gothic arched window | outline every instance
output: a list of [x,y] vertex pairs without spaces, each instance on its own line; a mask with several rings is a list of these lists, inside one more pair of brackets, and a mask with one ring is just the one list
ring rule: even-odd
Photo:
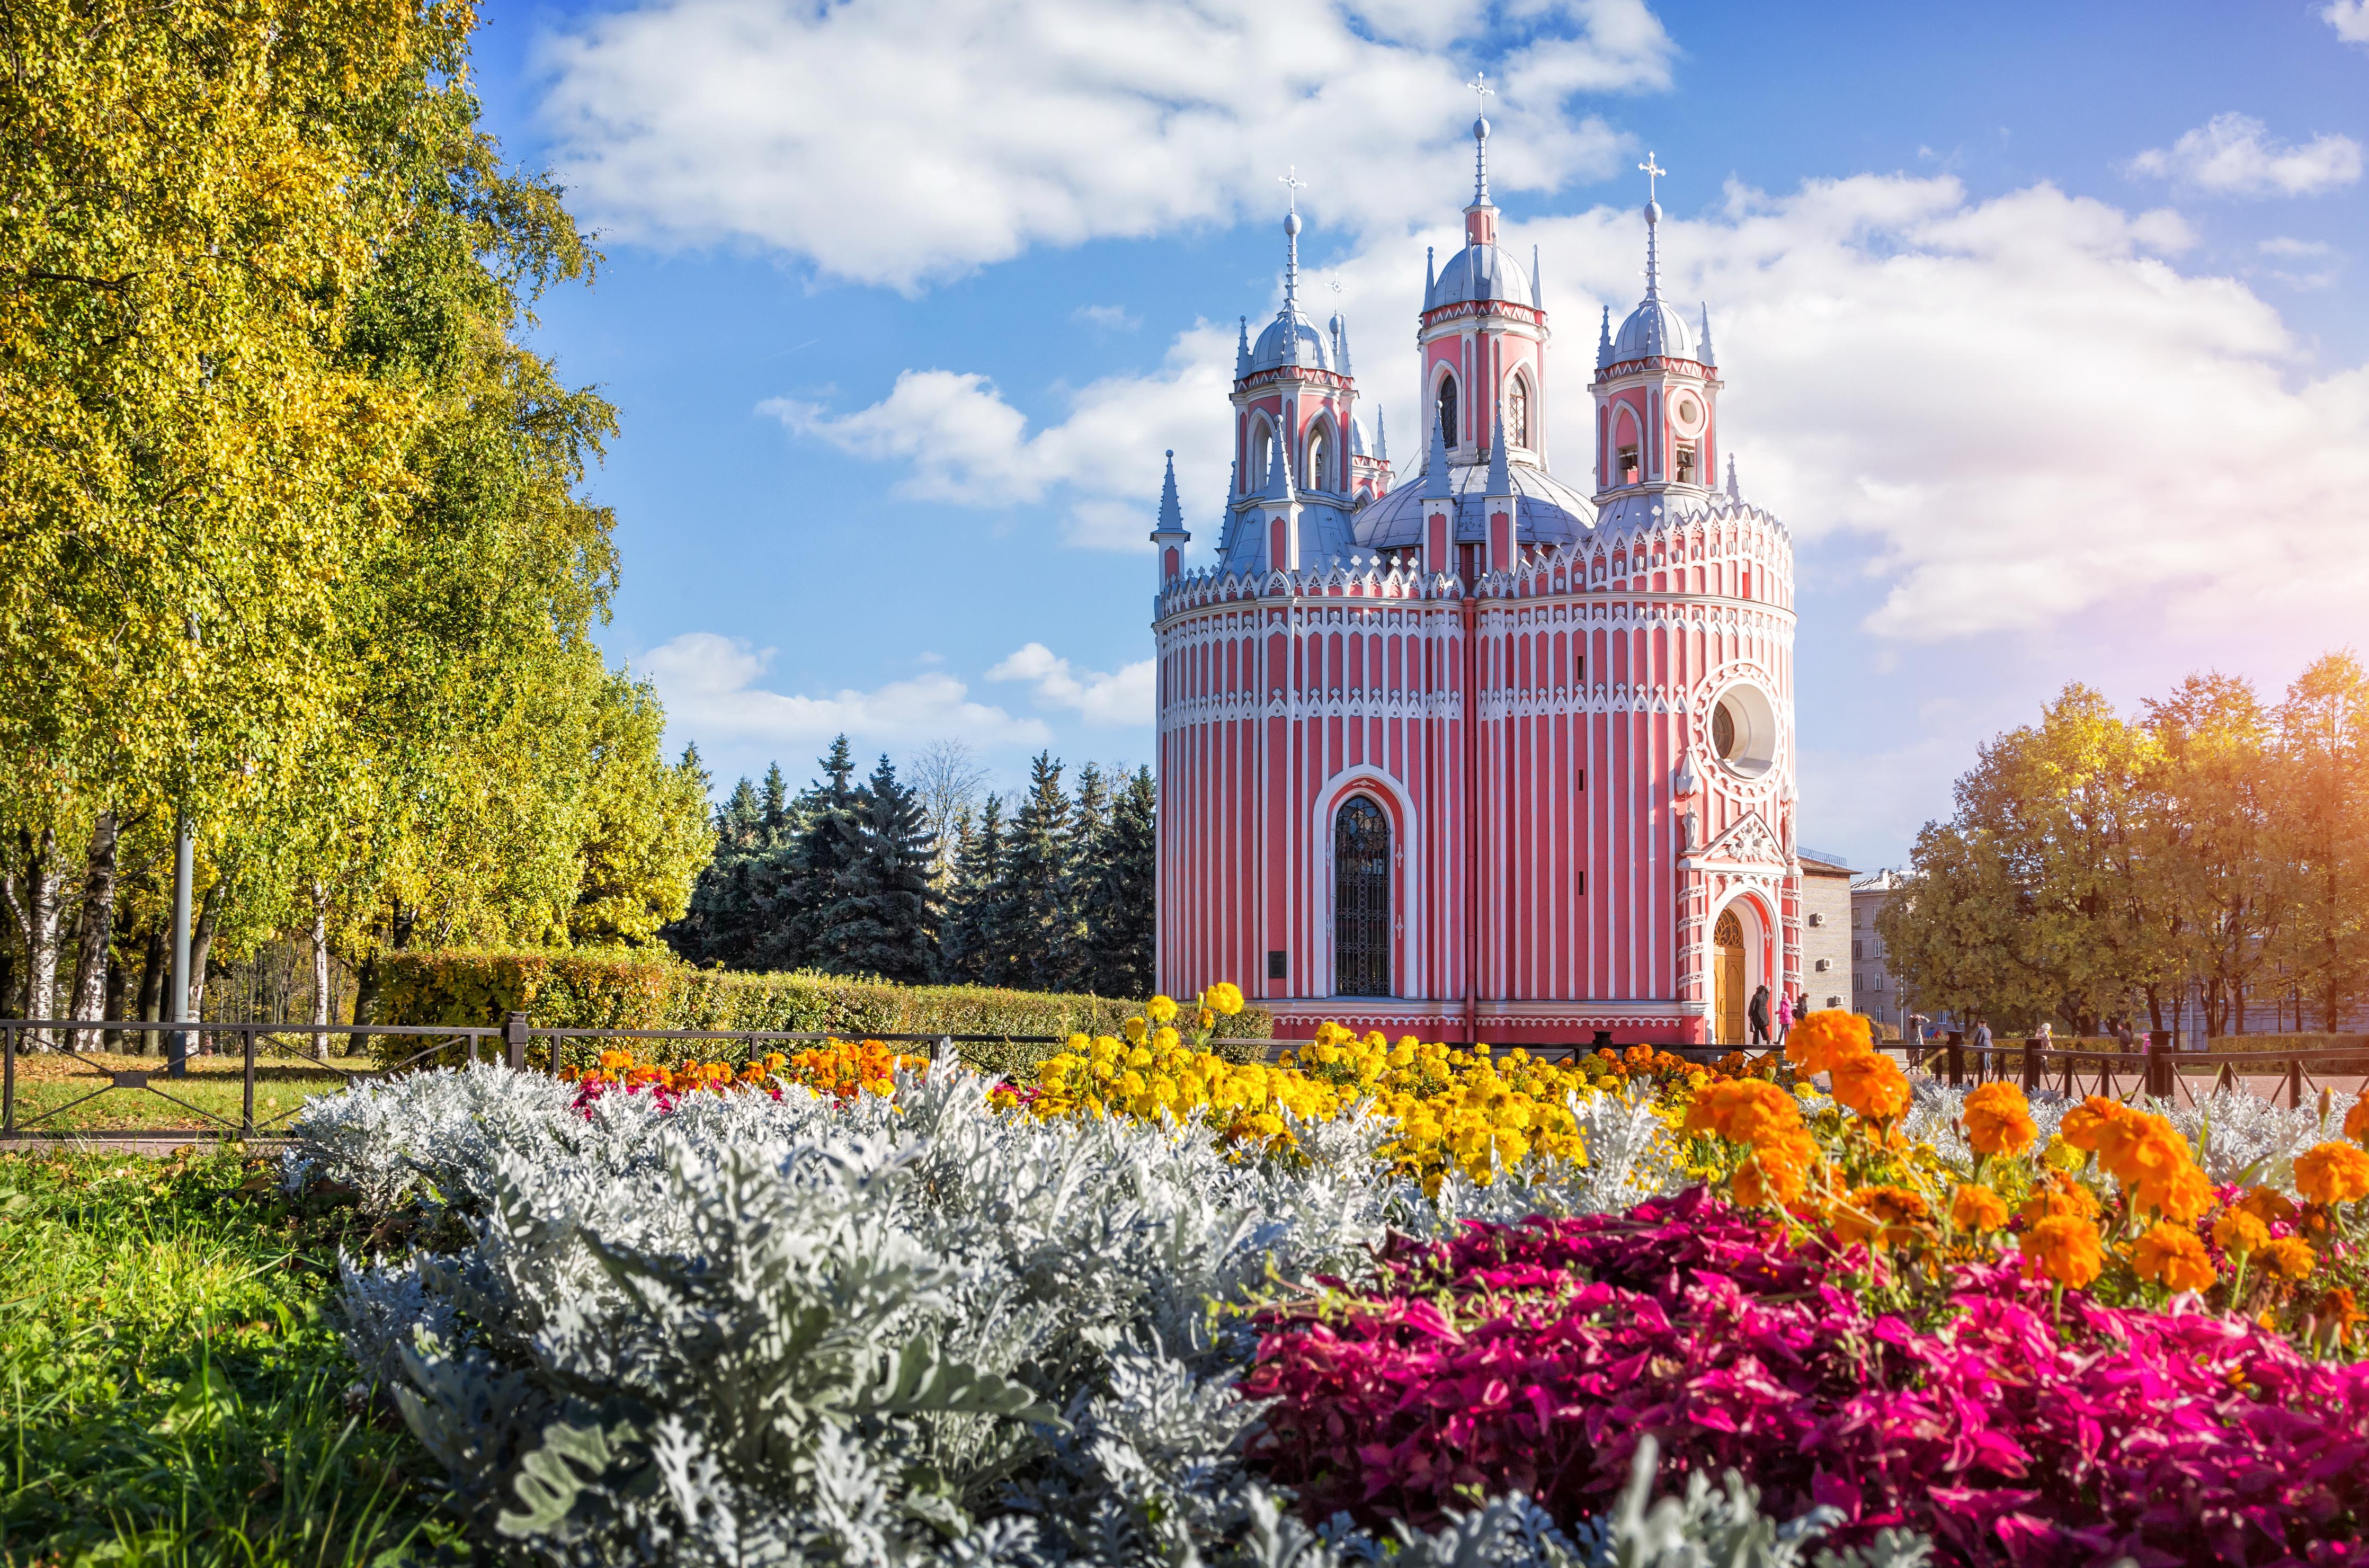
[[1514,377],[1507,399],[1506,413],[1507,438],[1513,446],[1528,450],[1533,448],[1530,433],[1530,413],[1528,389],[1525,379],[1518,374]]
[[1436,398],[1436,418],[1447,446],[1453,448],[1459,444],[1459,427],[1458,421],[1458,391],[1455,377],[1450,374],[1442,376]]
[[1263,418],[1253,422],[1250,469],[1244,486],[1245,493],[1255,495],[1263,489],[1268,480],[1272,459],[1271,430]]
[[1336,488],[1328,479],[1331,453],[1324,431],[1321,429],[1310,436],[1305,475],[1306,487],[1316,490],[1326,490]]
[[1390,994],[1390,848],[1389,821],[1375,801],[1362,794],[1346,800],[1336,815],[1334,834],[1335,914],[1334,994],[1382,996]]

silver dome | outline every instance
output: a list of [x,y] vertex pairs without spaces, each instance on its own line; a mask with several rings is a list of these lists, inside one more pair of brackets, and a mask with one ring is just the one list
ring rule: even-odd
[[1533,303],[1532,283],[1525,269],[1510,255],[1495,245],[1470,245],[1452,258],[1439,272],[1426,298],[1425,307],[1426,311],[1452,303],[1498,300],[1511,301],[1526,305]]
[[1296,335],[1299,343],[1296,364],[1331,371],[1336,369],[1327,335],[1295,311],[1288,315],[1279,313],[1253,343],[1249,366],[1254,372],[1286,364],[1285,349],[1291,337]]
[[[1516,529],[1517,544],[1572,544],[1592,533],[1596,517],[1591,501],[1539,467],[1516,457],[1506,465],[1516,498]],[[1372,550],[1421,544],[1426,477],[1418,473],[1395,485],[1387,495],[1365,507],[1352,521],[1356,544]],[[1450,465],[1449,481],[1456,498],[1454,535],[1458,541],[1471,542],[1484,538],[1488,463]]]
[[1697,358],[1692,333],[1677,311],[1656,296],[1649,296],[1622,323],[1615,339],[1612,360],[1621,361],[1650,357]]

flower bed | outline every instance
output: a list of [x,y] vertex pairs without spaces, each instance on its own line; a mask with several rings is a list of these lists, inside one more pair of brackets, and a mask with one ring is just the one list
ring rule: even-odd
[[[573,1085],[485,1067],[361,1087],[309,1109],[295,1181],[332,1180],[463,1246],[348,1268],[344,1311],[353,1352],[444,1466],[458,1509],[487,1544],[536,1560],[1345,1562],[1724,1562],[1905,1568],[1920,1562],[2354,1562],[2369,1452],[2359,1311],[2369,1108],[2340,1128],[2252,1103],[2214,1101],[2200,1117],[1913,1083],[1837,1014],[1797,1026],[1791,1060],[1700,1066],[1642,1051],[1564,1063],[1332,1030],[1279,1064],[1231,1063],[1207,1049],[1230,987],[1079,1039],[1017,1084],[857,1041],[734,1069],[611,1058]],[[1681,1496],[1647,1508],[1659,1451]]]

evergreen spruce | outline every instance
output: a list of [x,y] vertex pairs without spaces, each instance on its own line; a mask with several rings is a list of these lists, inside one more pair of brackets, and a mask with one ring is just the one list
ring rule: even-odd
[[794,810],[799,820],[791,839],[772,857],[777,870],[774,882],[761,899],[760,916],[769,930],[758,946],[761,967],[780,969],[812,967],[841,973],[852,972],[838,929],[849,917],[847,900],[856,890],[850,880],[863,853],[863,823],[849,741],[842,733],[818,763],[823,774],[802,793]]
[[997,958],[992,935],[1002,866],[1004,830],[1001,799],[990,795],[975,828],[967,808],[958,814],[956,824],[956,841],[946,916],[941,931],[941,974],[949,983],[985,984],[1003,969]]
[[1099,934],[1089,914],[1094,890],[1106,875],[1111,810],[1110,793],[1100,767],[1090,761],[1080,768],[1063,877],[1064,908],[1059,918],[1058,970],[1066,978],[1066,988],[1080,988],[1100,993]]
[[830,932],[830,957],[825,967],[841,973],[869,975],[909,984],[929,980],[936,964],[930,893],[936,842],[917,794],[898,781],[888,757],[883,755],[869,780],[856,794],[861,840],[855,859],[841,877]]
[[1151,770],[1145,766],[1127,777],[1116,796],[1100,855],[1098,877],[1084,894],[1083,921],[1091,934],[1093,961],[1092,989],[1102,995],[1135,999],[1149,997],[1154,986],[1154,901],[1157,852],[1155,814],[1156,792]]
[[1042,751],[1033,760],[1030,784],[1013,818],[1000,876],[990,935],[998,955],[994,983],[1040,990],[1064,990],[1073,949],[1066,930],[1070,891],[1066,876],[1071,839],[1070,804],[1061,786],[1062,765]]

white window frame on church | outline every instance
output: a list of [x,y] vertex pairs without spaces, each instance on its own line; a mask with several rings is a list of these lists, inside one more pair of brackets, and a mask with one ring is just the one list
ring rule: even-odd
[[1509,376],[1506,395],[1506,438],[1510,446],[1526,451],[1536,451],[1536,444],[1531,428],[1535,418],[1535,402],[1526,372],[1517,369]]

